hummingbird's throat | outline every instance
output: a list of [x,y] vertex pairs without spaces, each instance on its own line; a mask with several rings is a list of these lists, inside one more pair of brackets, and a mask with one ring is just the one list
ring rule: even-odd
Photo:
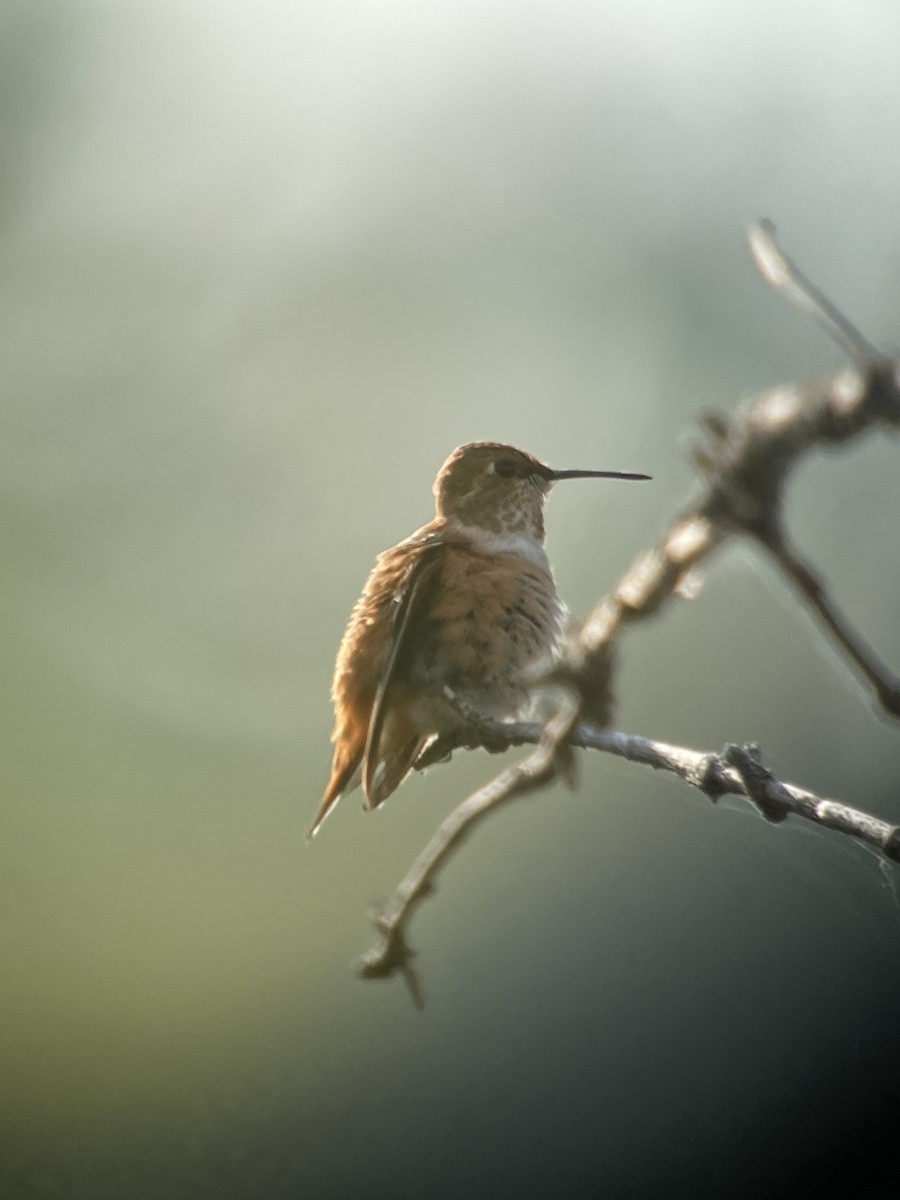
[[455,518],[447,521],[447,531],[465,540],[476,552],[490,556],[508,556],[524,560],[551,574],[550,563],[543,544],[543,538],[528,532],[504,530],[494,531],[487,529],[480,525],[470,525]]

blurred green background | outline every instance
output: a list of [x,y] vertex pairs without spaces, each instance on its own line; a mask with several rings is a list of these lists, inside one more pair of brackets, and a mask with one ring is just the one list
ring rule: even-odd
[[[653,485],[567,484],[549,506],[549,547],[564,597],[578,614],[658,532],[692,487],[686,453],[695,414],[771,384],[837,367],[839,353],[764,288],[743,243],[750,219],[772,216],[788,249],[878,345],[896,345],[900,323],[900,11],[895,3],[521,0],[281,1],[4,0],[0,7],[0,378],[3,566],[2,945],[2,1198],[790,1195],[825,1174],[856,1196],[881,1195],[899,1097],[900,909],[896,876],[837,834],[765,823],[735,801],[715,809],[673,780],[599,756],[585,757],[579,791],[553,790],[496,816],[457,857],[413,927],[429,1005],[416,1013],[400,984],[359,984],[347,964],[368,945],[367,903],[390,892],[440,818],[499,764],[477,753],[412,780],[374,817],[346,799],[311,846],[302,837],[328,772],[330,672],[336,643],[374,554],[429,518],[432,476],[455,444],[480,437],[513,441],[556,465],[647,470]],[[737,547],[713,565],[701,596],[627,639],[619,685],[621,727],[704,748],[757,739],[780,775],[900,822],[900,731],[883,721],[767,565]],[[804,464],[789,498],[792,526],[866,636],[900,669],[897,444],[873,438],[849,452]]]

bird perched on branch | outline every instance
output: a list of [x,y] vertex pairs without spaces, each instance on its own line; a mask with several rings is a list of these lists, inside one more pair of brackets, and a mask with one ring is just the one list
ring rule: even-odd
[[351,616],[339,648],[332,689],[335,717],[332,771],[308,834],[313,835],[340,796],[362,783],[367,810],[380,805],[400,784],[427,745],[437,736],[450,734],[462,724],[462,708],[496,719],[515,719],[530,703],[528,680],[544,662],[549,667],[562,639],[564,612],[544,547],[543,505],[555,481],[587,477],[645,480],[647,475],[612,471],[551,469],[524,451],[500,443],[475,442],[457,448],[443,464],[434,484],[435,518],[399,544],[380,554]]

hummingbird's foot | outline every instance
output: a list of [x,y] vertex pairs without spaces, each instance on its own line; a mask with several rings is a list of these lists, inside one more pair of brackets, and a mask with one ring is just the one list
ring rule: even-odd
[[482,712],[446,685],[443,688],[443,699],[459,720],[460,726],[448,738],[453,740],[454,748],[483,749],[490,753],[502,753],[510,748],[510,740],[504,727],[505,722]]

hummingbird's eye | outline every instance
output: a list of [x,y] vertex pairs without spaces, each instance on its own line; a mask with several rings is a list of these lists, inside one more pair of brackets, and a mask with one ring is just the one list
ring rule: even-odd
[[504,478],[510,478],[514,476],[515,472],[515,465],[512,460],[505,458],[500,458],[493,463],[493,469],[495,474]]

